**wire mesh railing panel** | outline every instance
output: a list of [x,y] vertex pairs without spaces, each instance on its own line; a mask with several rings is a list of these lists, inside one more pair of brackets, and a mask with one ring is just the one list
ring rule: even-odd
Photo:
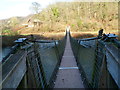
[[72,49],[75,57],[77,60],[77,54],[79,50],[79,41],[77,39],[73,38],[70,36],[70,40]]
[[66,36],[65,34],[65,37],[61,40],[59,40],[57,46],[56,44],[56,49],[57,49],[59,56],[60,61],[63,55],[66,43],[67,34]]
[[[105,55],[105,50],[104,52],[105,47],[104,49],[104,43],[103,43],[99,41],[98,40],[97,46],[95,52],[94,66],[94,70],[92,76],[93,74],[92,79],[92,87],[97,88],[99,87],[99,81],[101,70],[102,63]],[[98,47],[99,47],[99,48],[98,49]]]
[[38,44],[38,49],[37,47],[38,53],[39,51],[41,65],[43,66],[43,70],[45,75],[45,80],[46,78],[47,85],[49,85],[49,87],[52,87],[55,77],[57,71],[62,57],[62,55],[64,51],[66,40],[66,36],[61,40],[57,41],[56,39],[56,41],[52,41],[49,43],[43,43],[37,42]]
[[93,48],[86,48],[81,45],[79,46],[78,59],[78,63],[80,63],[84,71],[84,72],[86,75],[85,76],[87,77],[85,77],[89,84],[90,82],[91,84],[92,78],[92,74],[94,65],[95,53],[95,49]]
[[30,67],[34,76],[36,84],[36,87],[39,88],[43,88],[47,87],[45,78],[43,69],[41,65],[39,53],[37,49],[38,48],[38,44],[34,43],[32,47],[30,48],[32,49],[28,51],[32,51],[28,53],[27,57],[28,67]]
[[[86,87],[91,88],[99,88],[100,86],[103,87],[117,87],[117,84],[115,84],[115,78],[114,80],[111,76],[111,73],[109,72],[110,70],[108,71],[109,68],[108,67],[109,63],[104,63],[106,62],[106,58],[107,56],[108,58],[108,54],[106,57],[106,46],[105,48],[106,45],[111,43],[110,40],[105,41],[102,39],[95,37],[96,38],[80,39],[80,40],[73,38],[70,34],[71,47],[72,45],[73,52],[77,62],[78,66],[80,70],[83,81]],[[106,77],[105,80],[102,80],[103,77]],[[114,51],[116,50],[112,50],[112,49],[111,47],[111,51]],[[115,54],[114,53],[114,57],[116,57],[117,58]],[[114,43],[111,44],[114,46]],[[115,61],[115,60],[116,59],[112,60]],[[106,66],[106,70],[105,68]],[[111,68],[113,68],[112,66]]]
[[[94,44],[97,42],[92,40],[92,42],[90,41],[85,42],[87,41],[81,41],[74,38],[70,37],[72,49],[75,57],[76,57],[76,60],[80,70],[82,77],[83,80],[85,85],[87,86],[85,87],[93,87],[91,86],[92,78],[92,74],[94,67],[95,52],[96,45]],[[92,45],[89,44],[92,43]]]
[[50,79],[54,70],[54,68],[55,68],[58,61],[55,50],[54,48],[50,48],[45,50],[40,49],[41,63],[42,61],[43,68],[45,72],[45,76],[48,84],[49,84]]

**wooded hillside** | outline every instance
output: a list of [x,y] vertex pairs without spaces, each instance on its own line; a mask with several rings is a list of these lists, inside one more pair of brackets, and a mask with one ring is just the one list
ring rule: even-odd
[[106,30],[118,30],[118,3],[104,2],[85,2],[60,2],[53,5],[51,5],[45,9],[40,13],[39,13],[38,17],[41,21],[45,21],[44,22],[40,31],[64,31],[67,24],[68,26],[68,23],[71,27],[71,30],[74,31],[94,31],[98,30],[102,28]]
[[[30,33],[47,32],[64,32],[67,25],[69,25],[71,26],[71,30],[76,32],[77,31],[82,31],[82,32],[86,31],[90,32],[97,31],[102,28],[103,29],[110,32],[112,31],[116,31],[117,33],[118,27],[118,3],[116,2],[58,2],[58,3],[50,5],[39,13],[34,15],[30,15],[28,19],[28,17],[20,19],[19,22],[19,24],[16,18],[13,18],[13,21],[15,22],[12,23],[7,22],[7,23],[3,25],[7,27],[7,29],[11,28],[11,26],[15,27],[16,26],[22,24],[20,23],[24,23],[28,22],[29,19],[34,20],[34,19],[38,19],[43,22],[42,23],[39,27],[32,29],[34,28],[24,28],[19,31],[23,34]],[[9,24],[10,25],[6,24],[9,23]]]

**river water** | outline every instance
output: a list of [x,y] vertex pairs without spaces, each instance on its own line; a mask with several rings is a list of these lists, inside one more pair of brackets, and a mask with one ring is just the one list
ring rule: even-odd
[[11,47],[5,47],[7,48],[2,48],[2,52],[0,52],[0,55],[2,55],[2,59],[0,59],[0,61],[6,56],[7,56],[10,51],[11,51]]

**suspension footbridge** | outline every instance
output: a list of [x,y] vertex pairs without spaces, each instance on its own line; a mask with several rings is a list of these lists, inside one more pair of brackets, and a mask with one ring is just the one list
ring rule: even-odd
[[67,31],[64,38],[60,40],[45,41],[43,40],[34,40],[30,41],[25,39],[15,46],[14,47],[12,51],[7,57],[3,59],[0,65],[0,75],[2,75],[2,77],[0,80],[0,87],[3,88],[56,88],[116,88],[120,88],[120,78],[119,80],[120,73],[119,68],[120,70],[120,59],[119,61],[120,52],[119,50],[120,44],[115,35],[113,34],[107,34],[100,37],[89,38],[83,39],[76,39],[71,36],[71,32]]

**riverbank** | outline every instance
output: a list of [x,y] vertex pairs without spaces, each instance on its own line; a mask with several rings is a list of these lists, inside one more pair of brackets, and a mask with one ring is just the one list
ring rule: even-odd
[[[65,35],[65,32],[59,32],[57,33],[53,32],[49,33],[51,32],[45,32],[43,33],[42,31],[41,33],[27,33],[20,35],[9,36],[5,35],[2,36],[2,47],[14,46],[12,45],[16,44],[13,42],[19,38],[28,38],[28,40],[31,36],[31,34],[37,39],[42,40],[58,40],[62,39]],[[77,38],[82,38],[80,39],[84,38],[88,38],[95,37],[98,35],[98,32],[71,32],[72,37]],[[119,35],[118,40],[120,40],[120,33],[117,31],[116,31],[112,32],[114,31],[110,32],[111,31],[107,32],[104,33],[108,34],[109,33],[109,32],[114,34],[118,35],[118,37]]]
[[46,33],[47,34],[39,33],[34,33],[30,34],[18,35],[11,36],[3,35],[2,38],[2,47],[5,48],[6,47],[15,45],[14,41],[18,39],[19,38],[25,38],[30,39],[31,37],[31,35],[33,35],[35,39],[44,40],[59,40],[63,38],[65,34],[66,33],[55,33],[57,34],[53,33],[55,34],[51,33],[52,34]]

